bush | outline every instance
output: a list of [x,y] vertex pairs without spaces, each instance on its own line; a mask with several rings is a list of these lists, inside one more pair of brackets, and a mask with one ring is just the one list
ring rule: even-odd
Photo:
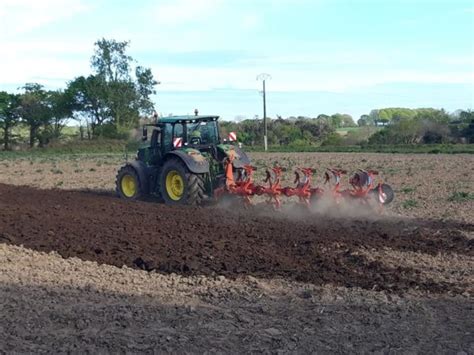
[[321,146],[339,146],[343,145],[343,141],[344,141],[343,137],[339,134],[334,132],[334,133],[329,134],[326,138],[322,143]]
[[115,124],[111,123],[107,123],[100,126],[97,126],[94,130],[94,136],[108,139],[112,139],[127,140],[130,136],[130,130],[128,130],[118,129]]

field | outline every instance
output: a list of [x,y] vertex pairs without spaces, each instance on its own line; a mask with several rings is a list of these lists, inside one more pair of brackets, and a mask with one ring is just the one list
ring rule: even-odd
[[284,184],[291,185],[293,167],[314,167],[317,171],[316,183],[321,185],[323,168],[333,166],[353,170],[357,168],[376,168],[396,192],[395,202],[381,215],[366,210],[346,209],[340,213],[324,211],[315,214],[299,208],[290,200],[278,214],[260,202],[249,210],[227,208],[222,205],[177,208],[165,206],[153,201],[128,203],[113,195],[115,173],[124,160],[121,155],[6,155],[0,159],[0,293],[2,318],[0,325],[4,338],[0,345],[0,351],[41,352],[89,351],[94,352],[316,352],[379,352],[474,353],[473,298],[474,286],[474,159],[472,155],[421,155],[322,153],[252,153],[251,159],[258,168],[257,180],[263,177],[263,167],[277,162],[287,169]]

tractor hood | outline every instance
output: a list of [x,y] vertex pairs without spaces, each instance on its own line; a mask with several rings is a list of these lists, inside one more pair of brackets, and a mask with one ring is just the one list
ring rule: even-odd
[[250,160],[246,154],[239,147],[232,144],[219,144],[218,146],[217,144],[217,149],[228,157],[232,155],[234,156],[233,164],[235,168],[242,168],[246,165],[250,165]]

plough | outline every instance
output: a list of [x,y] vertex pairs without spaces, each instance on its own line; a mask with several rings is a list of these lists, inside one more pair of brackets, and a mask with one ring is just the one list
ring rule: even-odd
[[223,193],[241,197],[246,207],[251,206],[253,196],[266,196],[266,203],[271,204],[277,210],[282,209],[282,196],[289,197],[296,196],[301,204],[309,208],[316,205],[321,198],[328,197],[337,205],[349,200],[357,201],[364,205],[369,205],[372,200],[381,207],[393,201],[394,197],[393,189],[389,185],[377,180],[379,173],[374,170],[357,170],[348,180],[350,187],[346,189],[342,189],[342,177],[348,174],[346,170],[334,168],[328,168],[324,175],[324,187],[315,187],[312,182],[314,172],[313,168],[302,167],[295,169],[294,187],[280,185],[283,168],[278,166],[266,169],[265,174],[264,185],[255,184],[253,176],[256,170],[255,166],[247,165],[240,169],[233,168],[232,159],[228,159],[225,165],[225,171],[226,183],[224,189],[219,195]]

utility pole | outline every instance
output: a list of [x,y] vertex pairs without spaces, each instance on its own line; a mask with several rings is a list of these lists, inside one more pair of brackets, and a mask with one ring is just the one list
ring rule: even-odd
[[265,73],[264,73],[257,75],[257,80],[261,80],[263,84],[263,111],[264,131],[264,149],[266,152],[268,148],[267,131],[267,125],[266,104],[266,80],[272,79],[270,75]]

